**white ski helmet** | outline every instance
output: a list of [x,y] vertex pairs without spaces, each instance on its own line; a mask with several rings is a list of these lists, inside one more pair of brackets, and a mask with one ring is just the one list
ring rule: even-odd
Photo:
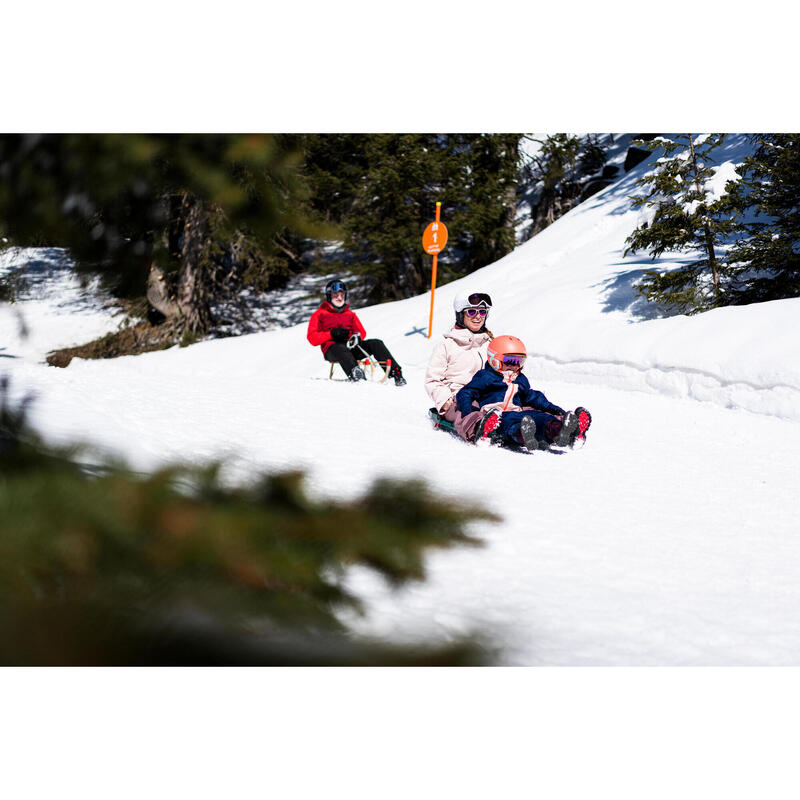
[[453,302],[454,309],[457,316],[465,309],[469,307],[485,307],[488,311],[492,306],[491,298],[487,293],[470,292],[464,292],[456,295]]
[[[484,308],[488,317],[488,312],[492,305],[490,296],[485,293],[471,292],[466,292],[457,294],[454,299],[453,304],[455,312],[455,322],[457,327],[466,327],[464,323],[464,314],[466,309],[471,308]],[[485,330],[485,323],[480,330]]]

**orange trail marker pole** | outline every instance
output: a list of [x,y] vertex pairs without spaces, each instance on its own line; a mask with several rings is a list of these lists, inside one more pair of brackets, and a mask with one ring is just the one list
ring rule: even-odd
[[447,239],[447,231],[445,226],[440,223],[440,216],[441,202],[436,201],[436,209],[435,222],[428,226],[423,236],[423,245],[427,252],[432,252],[433,257],[431,285],[431,300],[429,320],[428,337],[430,340],[432,333],[432,325],[437,269],[437,264],[438,252],[445,246]]

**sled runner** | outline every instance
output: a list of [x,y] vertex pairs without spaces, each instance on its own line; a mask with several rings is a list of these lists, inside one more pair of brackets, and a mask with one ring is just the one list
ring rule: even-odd
[[[361,340],[359,334],[354,334],[347,342],[347,348],[355,352],[360,352],[361,356],[356,358],[356,366],[362,370],[364,378],[377,382],[385,382],[393,373],[391,359],[379,360],[361,346]],[[339,362],[332,362],[328,378],[333,379],[334,369]],[[406,383],[401,377],[402,383],[398,386]],[[399,372],[399,368],[395,368],[395,372]],[[396,384],[399,378],[395,377]]]
[[[388,379],[391,368],[391,360],[379,361],[373,358],[363,358],[357,361],[357,365],[361,368],[368,380],[376,382],[383,383]],[[337,362],[332,362],[329,373],[329,379],[336,380],[342,380],[342,378],[334,378],[334,372],[336,367],[341,365]]]

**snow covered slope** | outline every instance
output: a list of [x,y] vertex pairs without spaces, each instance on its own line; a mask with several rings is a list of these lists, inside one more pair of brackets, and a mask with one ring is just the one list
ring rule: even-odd
[[0,358],[23,358],[42,362],[47,353],[53,349],[80,345],[116,329],[120,320],[114,316],[119,311],[112,298],[99,289],[96,279],[83,286],[72,268],[72,263],[65,251],[57,248],[27,249],[9,248],[0,252],[0,277],[8,279],[17,278],[17,302],[10,304],[0,303]]
[[[800,549],[797,480],[800,445],[800,299],[723,309],[695,317],[663,317],[635,298],[630,285],[650,262],[646,256],[622,259],[624,241],[639,219],[627,200],[646,163],[576,208],[502,260],[435,293],[434,337],[451,325],[453,295],[464,286],[490,292],[495,304],[488,323],[495,334],[510,333],[524,339],[532,356],[525,369],[533,385],[563,407],[586,405],[595,416],[585,449],[563,455],[523,454],[470,447],[430,429],[422,377],[433,340],[425,338],[430,295],[358,310],[369,334],[384,338],[410,380],[407,387],[327,381],[328,365],[305,340],[305,324],[107,362],[74,361],[65,371],[41,365],[41,347],[25,350],[4,339],[1,367],[12,376],[14,393],[36,392],[33,422],[54,440],[82,439],[127,455],[140,469],[179,458],[227,457],[231,476],[244,479],[258,469],[305,468],[313,492],[357,495],[378,475],[421,477],[443,493],[484,503],[503,517],[503,523],[476,527],[487,547],[435,555],[427,582],[395,594],[366,572],[354,572],[350,580],[371,599],[370,613],[355,626],[394,637],[449,636],[475,628],[493,637],[504,664],[800,664]],[[73,324],[86,325],[81,313],[18,303],[32,331],[41,327],[55,344],[74,343]],[[728,170],[744,153],[745,140],[734,136],[722,156]],[[0,334],[5,335],[13,318],[2,309]]]

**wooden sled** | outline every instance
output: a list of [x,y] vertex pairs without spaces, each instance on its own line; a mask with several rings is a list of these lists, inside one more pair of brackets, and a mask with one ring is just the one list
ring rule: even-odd
[[[382,361],[372,358],[362,358],[357,361],[357,365],[361,368],[368,380],[382,383],[386,381],[389,375],[391,368],[391,360]],[[334,377],[334,371],[336,366],[341,366],[339,362],[331,362],[329,375],[329,379],[336,380]],[[378,376],[382,371],[382,376]]]

